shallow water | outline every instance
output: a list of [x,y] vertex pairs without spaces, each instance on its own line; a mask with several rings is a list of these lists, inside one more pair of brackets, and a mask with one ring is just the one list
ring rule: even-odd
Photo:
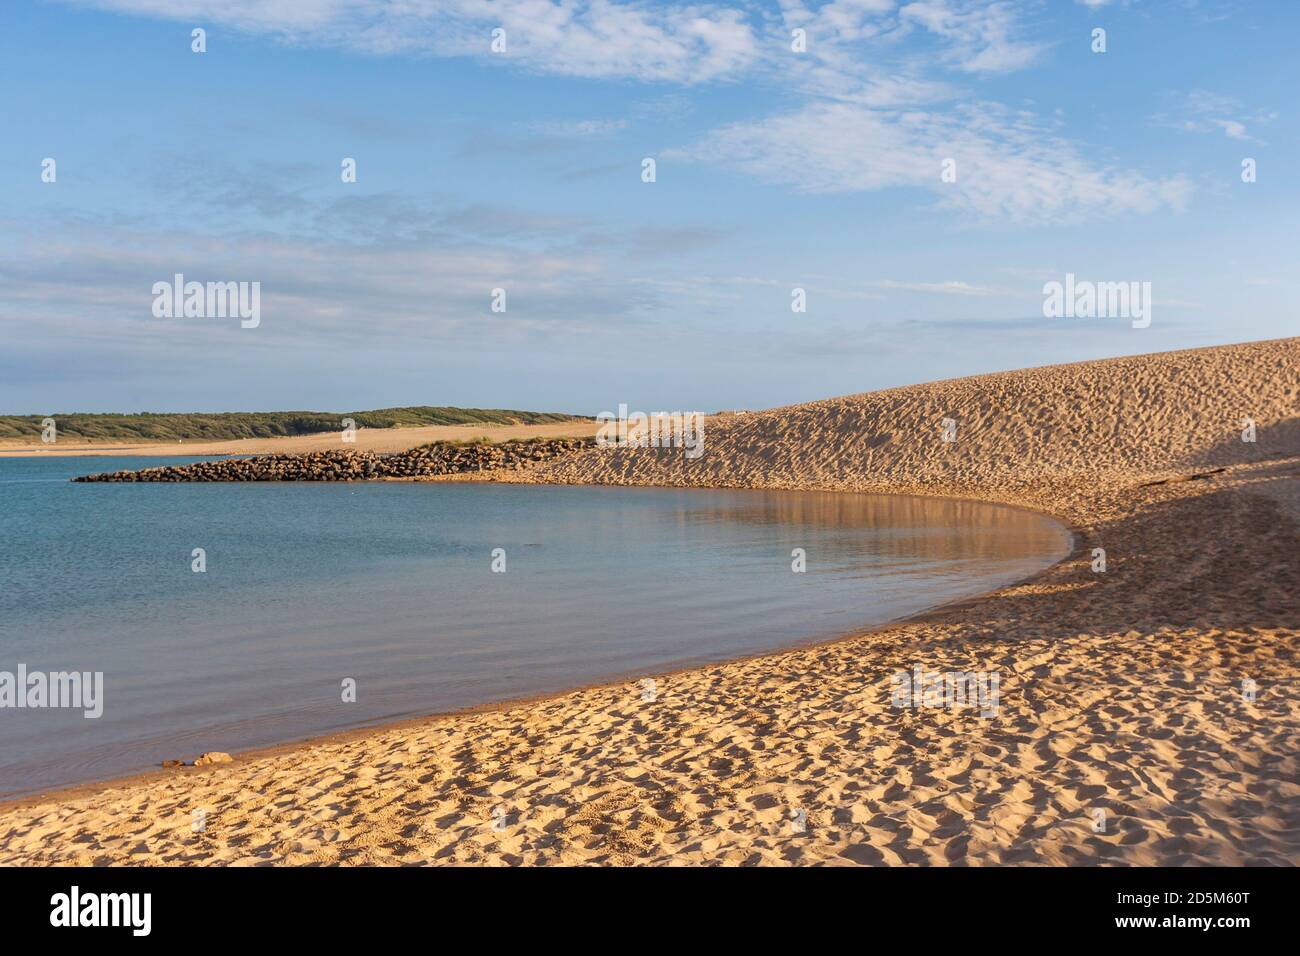
[[[208,750],[235,751],[370,723],[645,674],[830,638],[1024,578],[1069,553],[1070,535],[1061,525],[1040,516],[996,505],[904,497],[825,493],[409,483],[72,484],[73,475],[194,460],[82,458],[0,459],[0,671],[102,671],[104,715],[89,720],[78,710],[0,708],[0,794],[12,794],[132,772]],[[791,572],[794,548],[806,551],[807,573]],[[206,550],[206,573],[191,571],[194,548]],[[342,701],[343,679],[356,680],[356,702]],[[505,573],[491,570],[496,548],[505,549]]]

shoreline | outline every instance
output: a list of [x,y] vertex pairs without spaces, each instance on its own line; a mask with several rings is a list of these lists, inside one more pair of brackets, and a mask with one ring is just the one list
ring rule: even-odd
[[[809,638],[776,648],[705,663],[695,663],[651,673],[631,671],[557,690],[500,699],[456,709],[396,718],[384,718],[345,729],[229,753],[233,762],[212,767],[160,767],[13,796],[0,796],[0,815],[12,809],[34,806],[57,800],[91,797],[109,791],[172,778],[219,772],[236,764],[245,764],[258,759],[290,755],[330,744],[347,743],[379,733],[417,728],[430,723],[475,714],[499,712],[560,699],[580,692],[615,689],[643,677],[667,679],[716,667],[754,661],[799,650],[828,646],[851,640],[870,637],[874,633],[907,624],[922,623],[936,616],[972,606],[995,597],[1002,590],[1029,585],[1061,564],[1076,559],[1083,550],[1078,532],[1062,518],[1032,508],[1004,503],[1006,507],[1053,521],[1070,537],[1070,550],[1061,558],[1029,576],[982,593],[946,601],[905,616],[870,626],[866,631],[855,627],[830,638]],[[418,479],[372,479],[425,481],[460,480],[482,483],[527,483],[453,476]],[[976,499],[936,497],[958,502],[987,503]],[[610,487],[601,485],[570,485],[583,488]],[[828,489],[798,489],[799,491],[822,492]],[[674,488],[670,490],[714,490]]]
[[[991,501],[1050,516],[1073,537],[1071,554],[1026,580],[863,632],[667,674],[649,703],[626,680],[352,731],[245,753],[234,764],[99,782],[94,789],[49,791],[0,803],[0,864],[335,865],[441,864],[1294,865],[1300,856],[1300,513],[1300,338],[990,375],[833,399],[711,422],[706,453],[697,463],[631,448],[582,453],[506,481],[874,492]],[[892,707],[884,677],[913,669],[1001,674],[1001,708],[990,720],[963,709]],[[934,425],[948,413],[962,422],[957,445],[939,445]],[[1242,443],[1236,421],[1247,411],[1259,422],[1258,442]],[[208,811],[206,831],[190,832],[195,808]],[[1109,563],[1101,573],[1089,565],[1100,546]],[[789,814],[804,813],[807,829],[792,833]]]

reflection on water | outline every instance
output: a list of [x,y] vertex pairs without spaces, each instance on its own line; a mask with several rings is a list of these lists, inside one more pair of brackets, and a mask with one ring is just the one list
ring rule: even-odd
[[[136,770],[209,749],[238,750],[401,716],[419,714],[742,655],[843,634],[1021,579],[1068,553],[1069,536],[1058,524],[1023,511],[974,502],[828,493],[544,487],[453,484],[70,484],[66,478],[101,468],[100,459],[0,459],[0,544],[6,576],[0,603],[0,669],[104,671],[106,708],[98,721],[60,710],[0,710],[0,793],[15,793]],[[207,551],[207,572],[192,573],[190,553],[197,546]],[[491,572],[492,549],[505,549],[506,573]],[[356,703],[341,701],[343,679],[357,681]],[[806,553],[807,573],[790,570],[796,547]]]
[[[740,492],[741,501],[721,501],[709,510],[720,521],[782,525],[826,531],[873,529],[871,539],[857,534],[834,536],[837,555],[868,555],[874,559],[895,555],[907,563],[919,557],[937,561],[988,558],[1017,558],[1023,545],[1041,538],[1045,523],[1039,515],[981,502],[889,495],[848,494],[836,492],[758,492]],[[953,529],[990,532],[984,535],[950,534]]]

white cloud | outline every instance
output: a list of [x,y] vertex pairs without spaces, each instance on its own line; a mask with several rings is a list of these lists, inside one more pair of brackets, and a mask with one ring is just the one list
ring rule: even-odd
[[1257,138],[1248,132],[1247,123],[1256,126],[1270,123],[1276,118],[1276,114],[1268,111],[1247,109],[1237,98],[1217,94],[1203,90],[1194,90],[1184,96],[1180,95],[1172,109],[1153,116],[1152,121],[1158,125],[1195,133],[1221,132],[1230,139],[1253,141]]
[[557,138],[574,138],[583,139],[604,137],[625,129],[628,125],[627,120],[553,120],[551,121],[538,121],[527,124],[527,128],[533,133],[543,136]]
[[[693,84],[742,74],[752,68],[798,69],[790,61],[788,31],[775,31],[775,16],[742,2],[669,4],[642,0],[275,0],[65,0],[71,3],[130,14],[221,26],[273,36],[287,43],[340,47],[376,55],[412,54],[489,57],[492,29],[505,28],[508,48],[498,58],[538,72],[596,78],[628,77],[645,81]],[[939,42],[941,59],[959,70],[974,73],[1006,72],[1031,64],[1045,46],[1022,38],[1016,4],[1009,0],[915,0],[900,6],[896,0],[837,0],[817,6],[782,0],[780,18],[787,28],[800,25],[810,34],[810,52],[824,60],[823,66],[870,74],[874,71],[843,60],[843,46],[879,38],[896,38],[922,29]],[[886,85],[896,70],[878,70],[873,73]]]
[[[607,252],[574,248],[568,242],[528,243],[469,238],[359,242],[258,234],[217,237],[189,232],[101,227],[65,241],[35,241],[30,233],[11,233],[12,246],[25,249],[23,256],[0,256],[0,279],[7,303],[25,310],[48,334],[108,339],[126,346],[162,334],[200,350],[216,342],[230,343],[231,325],[219,321],[167,322],[151,317],[152,285],[179,272],[196,281],[260,281],[263,321],[255,338],[235,336],[236,346],[275,349],[300,341],[309,329],[312,342],[359,342],[395,334],[410,335],[421,341],[498,336],[515,340],[545,328],[551,334],[581,335],[634,323],[657,307],[657,297],[643,288],[631,287],[613,268]],[[489,312],[491,289],[507,288],[510,309],[502,315]]]
[[1252,137],[1247,136],[1245,127],[1243,123],[1233,120],[1223,120],[1218,119],[1211,121],[1217,126],[1221,128],[1229,138],[1240,139],[1249,139]]
[[[866,284],[873,287],[886,289],[980,298],[989,297],[1023,297],[1027,294],[1023,290],[1011,289],[1001,289],[993,287],[973,284],[959,280],[949,280],[937,282],[926,282],[891,280],[875,280]],[[1035,298],[1039,297],[1037,293],[1033,293]]]
[[[1190,185],[1182,178],[1152,179],[1138,173],[1101,167],[1082,157],[1072,142],[1038,126],[1031,117],[986,104],[946,112],[870,110],[856,105],[823,103],[753,122],[731,124],[707,135],[697,145],[668,156],[739,168],[762,179],[812,193],[871,191],[893,187],[918,187],[932,191],[941,207],[1030,224],[1076,221],[1101,215],[1183,207]],[[955,159],[956,182],[942,182],[943,160]]]
[[[126,13],[225,26],[256,33],[268,33],[289,43],[341,47],[374,55],[427,54],[442,56],[494,56],[538,72],[594,78],[632,77],[643,81],[697,83],[742,71],[756,60],[757,44],[745,10],[710,4],[670,6],[647,2],[617,3],[605,0],[289,0],[71,0],[89,6]],[[506,29],[506,53],[490,52],[493,28]]]
[[[791,112],[719,127],[692,146],[661,152],[666,158],[693,159],[723,165],[808,192],[842,192],[913,186],[933,191],[940,206],[1021,222],[1071,221],[1092,216],[1181,206],[1189,189],[1182,179],[1152,179],[1137,172],[1107,168],[1085,157],[1081,148],[1031,117],[999,106],[943,106],[970,94],[952,85],[952,74],[985,75],[1019,70],[1036,62],[1047,46],[1028,38],[1022,12],[1040,7],[1006,0],[837,0],[819,4],[782,0],[779,14],[709,2],[672,5],[639,0],[246,0],[79,0],[104,8],[269,33],[287,42],[339,46],[368,53],[461,56],[508,62],[536,72],[602,79],[623,78],[688,85],[748,75],[806,102]],[[619,122],[581,120],[536,128],[555,136],[592,137],[622,128]],[[1202,122],[1218,123],[1228,136],[1246,137],[1240,118],[1215,115]],[[494,57],[487,49],[495,26],[507,29],[508,54]],[[808,30],[808,52],[793,53],[788,31],[796,25]],[[939,163],[950,156],[958,161],[957,183],[939,183]]]
[[978,2],[954,0],[917,0],[901,8],[900,15],[903,22],[920,24],[932,33],[949,40],[951,45],[945,58],[959,69],[974,73],[1001,73],[1021,69],[1035,63],[1048,45],[1021,39],[1016,6],[1009,2]]

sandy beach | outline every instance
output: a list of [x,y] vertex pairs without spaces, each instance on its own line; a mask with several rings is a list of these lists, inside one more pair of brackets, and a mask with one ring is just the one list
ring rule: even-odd
[[357,428],[355,442],[344,445],[338,431],[304,435],[222,441],[154,442],[89,442],[66,438],[46,445],[37,440],[23,441],[12,440],[0,441],[0,457],[63,456],[156,456],[297,454],[346,448],[357,451],[395,452],[438,441],[463,441],[485,439],[495,442],[533,438],[584,437],[595,435],[598,426],[595,421],[576,421],[552,424],[520,425],[444,425],[413,428]]
[[[509,478],[540,482],[772,488],[922,494],[1003,502],[1056,516],[1075,532],[1075,553],[1033,580],[907,621],[825,644],[652,678],[653,693],[638,679],[237,756],[232,763],[172,770],[8,803],[0,808],[0,864],[979,864],[1296,865],[1300,848],[1300,337],[954,379],[709,420],[702,457],[649,449],[595,449]],[[927,670],[998,672],[1002,699],[997,713],[891,705],[892,674]],[[576,435],[562,426],[539,426],[531,435]],[[664,626],[690,626],[675,620],[666,595]]]

